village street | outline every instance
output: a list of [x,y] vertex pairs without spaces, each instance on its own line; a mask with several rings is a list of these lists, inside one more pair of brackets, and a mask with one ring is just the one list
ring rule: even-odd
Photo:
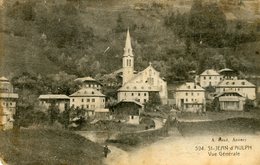
[[[211,138],[219,138],[215,136],[206,136],[184,137],[179,136],[173,133],[170,137],[167,137],[151,145],[138,148],[133,151],[127,152],[112,146],[108,146],[112,151],[104,161],[104,164],[109,165],[174,165],[202,165],[206,164],[215,165],[220,165],[218,164],[227,165],[231,163],[239,165],[247,165],[245,164],[255,165],[259,164],[259,160],[255,159],[260,151],[260,146],[257,142],[260,136],[239,135],[224,137],[229,139],[229,142],[211,142]],[[251,149],[238,151],[240,154],[240,156],[208,156],[208,146],[227,146],[225,145],[231,146],[235,145],[240,146],[251,145],[254,147]],[[234,142],[231,140],[235,137],[236,138],[245,138],[247,142]],[[196,146],[203,146],[205,147],[203,151],[196,151]],[[220,152],[231,152],[222,150],[223,151],[212,151],[218,153]],[[191,163],[190,160],[194,160]]]

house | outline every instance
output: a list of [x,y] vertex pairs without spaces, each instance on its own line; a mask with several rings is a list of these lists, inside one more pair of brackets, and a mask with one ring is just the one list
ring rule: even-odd
[[206,111],[205,102],[206,104],[205,97],[205,90],[201,87],[193,82],[190,82],[183,84],[177,88],[176,87],[175,93],[176,107],[181,110],[185,112],[193,112]]
[[224,80],[217,85],[216,88],[216,93],[222,93],[228,91],[239,92],[242,96],[251,100],[255,100],[256,98],[256,86],[248,81],[244,79],[240,79],[242,80]]
[[45,95],[40,95],[38,99],[39,99],[39,103],[40,107],[41,107],[46,111],[48,110],[51,105],[56,106],[59,110],[61,112],[65,111],[69,106],[69,104],[70,98],[68,96],[60,94],[43,94]]
[[93,88],[99,90],[101,90],[102,86],[102,84],[98,81],[94,79],[91,77],[81,77],[83,78],[78,78],[73,81],[76,81],[81,83],[80,88]]
[[203,73],[201,73],[198,78],[198,79],[200,86],[204,88],[209,86],[213,86],[214,87],[218,85],[221,80],[222,82],[223,76],[219,74],[216,70],[210,69],[205,70]]
[[219,105],[219,109],[221,110],[232,111],[243,111],[246,99],[243,95],[236,91],[226,91],[219,94],[215,97],[218,101]]
[[119,121],[123,120],[130,124],[139,124],[140,120],[140,114],[143,110],[143,105],[139,102],[132,100],[122,100],[113,107],[113,111],[115,118],[116,119],[121,120]]
[[16,103],[18,98],[18,94],[14,93],[13,92],[13,87],[9,80],[6,78],[5,77],[1,77],[0,80],[0,130],[5,130],[14,128],[13,127],[13,123],[14,121],[13,116],[16,112]]
[[148,101],[149,99],[149,93],[152,92],[156,92],[158,93],[163,104],[167,104],[168,95],[167,90],[167,82],[163,80],[160,76],[160,73],[153,68],[152,63],[150,63],[148,67],[142,71],[137,73],[135,73],[134,68],[134,57],[133,50],[131,44],[131,40],[129,31],[128,29],[127,33],[124,51],[123,58],[122,67],[123,65],[122,72],[122,87],[118,89],[117,93],[118,99],[119,102],[123,100],[134,100],[141,103],[142,104]]
[[92,111],[93,115],[97,109],[104,109],[105,107],[105,95],[103,94],[98,90],[94,88],[83,88],[81,89],[69,96],[70,98],[70,106],[72,107],[85,109],[87,111]]

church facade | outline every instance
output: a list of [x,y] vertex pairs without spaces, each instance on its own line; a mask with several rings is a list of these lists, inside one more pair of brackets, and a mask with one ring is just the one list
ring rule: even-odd
[[131,39],[130,34],[128,29],[127,33],[126,40],[123,57],[122,62],[123,67],[122,70],[122,87],[118,89],[117,93],[119,102],[125,100],[130,100],[137,101],[143,104],[149,100],[149,95],[151,92],[155,92],[159,94],[162,104],[167,104],[168,97],[167,86],[167,82],[163,80],[160,76],[160,73],[154,69],[151,63],[150,63],[148,67],[142,71],[137,73],[136,75],[134,72],[134,56],[131,44]]

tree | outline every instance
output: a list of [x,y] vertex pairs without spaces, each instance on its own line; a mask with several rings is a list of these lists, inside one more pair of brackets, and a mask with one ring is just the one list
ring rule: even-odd
[[254,107],[254,102],[251,100],[247,98],[246,98],[244,106],[244,111],[249,111],[253,109]]
[[59,110],[57,106],[56,107],[54,100],[49,107],[48,110],[49,121],[50,125],[53,125],[56,120],[57,122],[59,114]]
[[161,101],[160,97],[158,92],[149,92],[149,100],[145,103],[144,107],[145,105],[145,111],[155,111],[158,107],[158,106],[162,104]]
[[61,113],[60,112],[59,118],[60,119],[58,119],[61,124],[63,124],[65,129],[67,129],[70,123],[70,114],[73,109],[73,108],[66,107],[64,111]]
[[221,9],[220,9],[216,3],[212,3],[205,5],[203,5],[201,0],[195,0],[190,11],[189,18],[189,24],[188,22],[189,29],[189,33],[192,37],[195,42],[199,43],[202,41],[208,45],[210,46],[217,47],[223,46],[223,42],[225,35],[227,27],[226,19],[224,14]]

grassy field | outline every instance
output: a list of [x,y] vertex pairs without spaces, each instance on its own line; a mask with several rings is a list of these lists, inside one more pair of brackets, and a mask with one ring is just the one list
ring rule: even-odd
[[0,132],[0,157],[2,157],[4,161],[11,165],[47,165],[45,164],[54,165],[98,165],[102,164],[103,151],[102,147],[90,141],[79,135],[66,131],[57,130],[35,129],[23,129],[25,130]]
[[247,134],[254,134],[260,131],[260,121],[259,119],[247,118],[231,118],[233,119],[219,120],[213,121],[193,122],[181,122],[177,124],[177,127],[180,133],[184,136],[205,135],[218,135]]
[[98,121],[97,123],[93,124],[87,124],[80,130],[83,131],[108,131],[129,132],[134,132],[138,131],[145,130],[145,125],[139,124],[141,125],[134,125],[123,123],[121,123],[113,121]]
[[231,118],[251,118],[260,119],[260,109],[255,109],[248,112],[243,111],[239,111],[233,112],[235,111],[230,111],[212,112],[208,111],[204,114],[190,113],[182,113],[177,114],[177,118],[182,121],[194,120],[223,120]]

